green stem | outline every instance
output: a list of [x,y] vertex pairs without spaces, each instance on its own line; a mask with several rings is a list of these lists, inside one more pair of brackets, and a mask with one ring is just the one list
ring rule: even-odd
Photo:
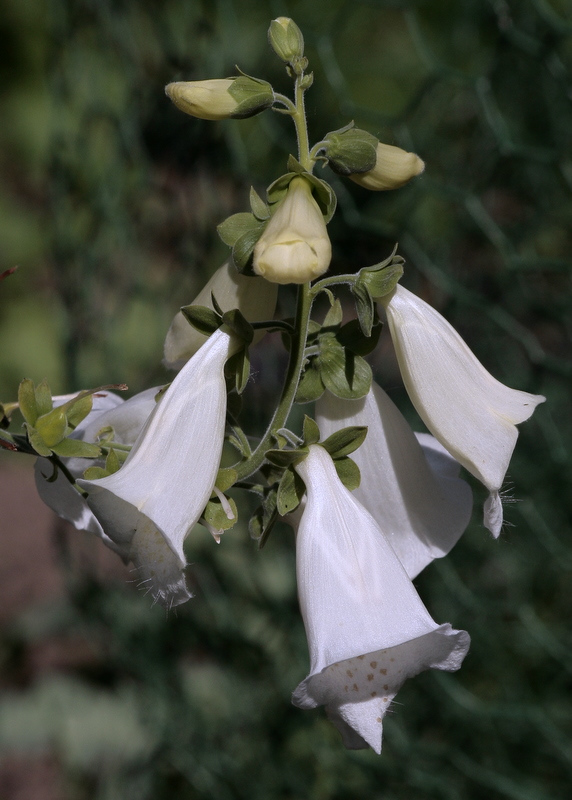
[[292,115],[296,130],[298,145],[298,158],[299,162],[308,172],[312,172],[315,161],[311,158],[310,153],[309,140],[305,113],[304,98],[305,90],[302,85],[304,75],[302,73],[296,77],[295,90],[295,111]]
[[296,316],[289,363],[283,390],[278,406],[263,438],[249,458],[232,466],[237,471],[237,481],[243,480],[257,471],[263,464],[266,451],[275,445],[274,436],[277,430],[284,427],[293,405],[303,365],[313,295],[309,282],[300,286],[298,292]]
[[312,300],[323,290],[332,285],[346,284],[351,286],[355,283],[358,276],[355,274],[344,274],[340,275],[336,275],[320,280],[312,286],[311,292]]

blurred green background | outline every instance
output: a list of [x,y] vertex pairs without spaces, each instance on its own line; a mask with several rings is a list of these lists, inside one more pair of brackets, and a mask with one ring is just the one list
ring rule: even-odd
[[[286,119],[269,112],[248,121],[209,123],[183,116],[164,97],[164,83],[233,75],[235,64],[289,92],[288,79],[265,41],[268,22],[278,15],[291,15],[303,29],[316,82],[307,99],[311,139],[353,120],[384,141],[418,152],[428,164],[424,175],[399,192],[370,194],[327,173],[338,191],[339,209],[331,227],[336,271],[352,271],[385,258],[397,240],[407,263],[404,284],[433,304],[452,322],[491,372],[502,382],[549,398],[522,430],[508,477],[516,503],[506,506],[508,526],[495,543],[479,522],[484,492],[477,484],[474,522],[450,556],[430,566],[415,583],[434,618],[471,632],[472,649],[459,674],[426,673],[405,685],[385,722],[383,754],[347,752],[321,710],[305,713],[290,706],[290,692],[307,673],[307,649],[295,597],[293,544],[288,529],[276,529],[266,549],[258,553],[243,526],[226,535],[218,549],[203,531],[189,540],[189,578],[197,597],[168,617],[131,587],[69,564],[64,535],[58,540],[66,593],[7,620],[0,631],[0,752],[9,763],[50,759],[55,795],[46,782],[32,800],[207,800],[343,800],[360,797],[376,800],[557,800],[570,797],[572,764],[570,535],[572,155],[572,9],[568,0],[320,0],[284,3],[261,0],[2,0],[0,7],[0,271],[19,264],[20,270],[0,287],[0,400],[13,399],[21,377],[48,378],[55,393],[113,382],[127,382],[133,392],[167,379],[160,365],[163,336],[175,310],[188,301],[227,255],[214,226],[231,213],[245,209],[251,182],[260,192],[284,170],[285,154],[296,146]],[[32,653],[63,638],[89,643],[89,657],[56,659],[43,669],[30,669]],[[394,365],[382,347],[374,364],[380,381],[411,417]],[[265,381],[280,378],[259,359],[252,403],[263,401]],[[2,789],[7,800],[30,799],[15,777]],[[268,413],[255,406],[254,425]],[[4,456],[2,476],[14,462]]]

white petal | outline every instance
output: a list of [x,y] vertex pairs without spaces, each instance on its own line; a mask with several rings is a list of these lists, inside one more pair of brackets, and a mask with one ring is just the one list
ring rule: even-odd
[[[332,460],[323,448],[313,445],[307,458],[295,467],[306,484],[307,500],[297,534],[297,574],[299,598],[310,650],[310,674],[297,688],[293,696],[294,704],[307,709],[324,703],[329,715],[338,724],[348,746],[359,747],[368,744],[377,752],[381,750],[382,719],[391,700],[406,678],[428,668],[458,670],[469,645],[469,636],[463,631],[455,631],[448,625],[438,626],[429,615],[397,557],[372,517],[339,481]],[[346,725],[356,733],[349,734]]]
[[434,438],[426,434],[414,434],[404,418],[385,392],[375,382],[367,396],[358,400],[342,400],[326,392],[316,404],[316,418],[322,437],[326,438],[340,428],[353,425],[369,427],[365,442],[351,455],[361,470],[361,484],[352,494],[372,515],[384,532],[409,576],[413,578],[434,559],[446,555],[458,540],[468,524],[472,508],[472,493],[467,483],[458,477],[460,466]]
[[501,487],[518,435],[515,425],[529,418],[538,404],[544,401],[544,397],[512,389],[500,383],[487,372],[454,329],[437,311],[400,285],[383,301],[404,384],[417,411],[431,432],[455,458],[494,493]]
[[[226,388],[223,369],[231,346],[231,336],[219,329],[183,367],[151,414],[122,468],[111,476],[93,481],[78,481],[89,493],[88,503],[108,534],[118,545],[129,548],[129,556],[143,572],[156,575],[150,585],[153,596],[165,603],[180,602],[173,594],[173,586],[179,587],[174,575],[180,575],[185,563],[183,543],[188,532],[198,520],[212,492],[220,462],[224,433],[226,409]],[[148,563],[149,548],[139,546],[138,534],[147,540],[151,537],[155,554],[160,551],[167,567],[161,572],[155,562]],[[165,585],[158,583],[162,576],[168,581]]]

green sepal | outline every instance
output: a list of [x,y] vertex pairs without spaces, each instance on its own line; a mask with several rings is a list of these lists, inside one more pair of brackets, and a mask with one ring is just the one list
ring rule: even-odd
[[345,348],[333,336],[323,337],[320,343],[320,353],[317,359],[320,371],[320,376],[324,385],[332,394],[343,399],[358,399],[365,396],[371,387],[372,375],[371,367],[362,357]]
[[248,348],[244,347],[237,353],[233,354],[227,361],[225,365],[225,374],[229,376],[233,376],[234,384],[233,388],[235,389],[238,395],[241,395],[246,387],[250,376],[250,364]]
[[318,425],[312,418],[305,414],[303,426],[303,439],[306,446],[319,442],[320,438],[320,433]]
[[235,391],[233,391],[234,385],[230,389],[227,399],[227,415],[233,423],[241,413],[243,404],[242,397]]
[[86,480],[98,480],[102,478],[108,477],[110,473],[104,468],[97,466],[91,466],[86,469],[83,474],[83,478]]
[[274,101],[274,93],[271,85],[267,81],[249,76],[239,70],[241,76],[235,79],[227,91],[237,103],[237,107],[230,116],[231,118],[240,119],[250,117],[259,113],[270,107]]
[[353,121],[350,124],[336,131],[330,132],[325,136],[325,146],[323,150],[332,169],[339,174],[346,175],[368,172],[376,166],[378,139],[370,133],[355,127]]
[[257,508],[249,521],[248,528],[251,537],[257,540],[259,549],[263,548],[278,517],[277,502],[277,488],[270,488],[265,494],[264,500],[261,505]]
[[232,309],[232,310],[224,312],[222,316],[222,323],[225,325],[247,345],[248,345],[252,342],[254,335],[254,330],[252,326],[238,309]]
[[278,487],[277,498],[277,507],[278,513],[282,516],[289,514],[297,508],[306,490],[304,482],[291,466],[285,470]]
[[309,451],[307,447],[301,447],[294,450],[281,450],[273,449],[266,451],[265,455],[268,461],[279,467],[288,468],[293,464],[301,460],[308,455]]
[[209,336],[219,328],[222,322],[221,318],[214,310],[204,306],[196,305],[189,305],[181,308],[181,311],[189,323],[197,330],[204,335]]
[[366,337],[370,337],[375,317],[375,306],[372,297],[365,284],[357,282],[351,285],[351,290],[354,296],[356,311],[359,324],[363,333]]
[[357,355],[364,356],[372,352],[376,347],[378,343],[382,328],[381,322],[377,319],[369,335],[364,335],[359,320],[353,319],[341,327],[336,336],[337,340],[344,346]]
[[208,501],[203,513],[203,517],[207,523],[217,530],[224,531],[233,527],[236,523],[238,519],[238,514],[235,501],[231,498],[227,498],[233,513],[233,518],[229,519],[225,511],[219,498],[215,496]]
[[215,485],[221,492],[225,492],[234,485],[237,479],[238,475],[237,471],[232,468],[220,468],[215,481]]
[[315,401],[321,397],[325,390],[324,384],[320,376],[320,372],[316,365],[316,359],[312,359],[310,363],[306,368],[299,382],[295,398],[295,403],[302,404]]
[[355,490],[359,487],[361,480],[361,475],[358,465],[351,459],[346,457],[333,460],[338,476],[346,488],[351,491]]
[[48,457],[52,455],[51,449],[46,445],[38,431],[32,426],[26,423],[24,425],[26,430],[29,442],[35,452],[44,457]]
[[45,415],[52,411],[53,405],[51,391],[46,379],[43,379],[35,388],[35,394],[37,413],[38,417]]
[[33,427],[39,415],[33,381],[30,379],[23,379],[19,385],[18,394],[18,402],[21,413],[27,423]]
[[64,439],[68,431],[69,433],[66,411],[63,405],[53,409],[47,413],[37,418],[35,425],[36,430],[44,442],[48,447],[52,448]]
[[99,458],[102,453],[101,449],[96,445],[71,438],[66,438],[51,448],[54,453],[61,457],[88,458]]
[[106,458],[105,468],[108,474],[114,474],[120,469],[121,463],[120,459],[117,452],[111,447]]
[[291,171],[281,176],[270,185],[267,190],[267,194],[268,200],[271,205],[271,213],[277,208],[276,204],[280,202],[287,194],[290,183],[294,178],[302,176],[311,186],[313,196],[322,212],[326,224],[330,221],[336,209],[337,199],[333,190],[329,184],[304,170],[294,158],[290,155],[288,165]]
[[115,441],[115,431],[113,426],[109,425],[103,427],[99,430],[94,438],[101,444],[104,444]]
[[246,233],[257,230],[265,225],[251,212],[239,212],[229,217],[217,226],[217,232],[224,243],[231,248],[235,246],[236,242]]
[[66,403],[65,405],[67,409],[67,418],[69,426],[74,429],[88,416],[92,409],[93,405],[93,394],[83,395],[84,396],[79,395],[77,400],[70,404]]
[[252,255],[257,242],[266,226],[267,222],[259,223],[257,228],[246,231],[235,243],[232,249],[232,254],[233,262],[237,270],[243,274],[249,276],[255,276],[252,266]]
[[270,211],[266,202],[261,198],[253,187],[250,188],[250,204],[252,212],[256,219],[263,221],[268,220],[270,216]]
[[327,313],[322,325],[322,330],[337,328],[341,324],[343,317],[343,311],[339,299],[335,299]]
[[362,286],[366,288],[372,298],[379,298],[391,293],[402,276],[404,260],[401,256],[396,255],[397,245],[396,245],[391,255],[386,259],[378,264],[361,269],[358,273],[356,282],[356,286]]
[[319,444],[325,448],[332,458],[336,459],[344,457],[355,451],[364,442],[368,430],[368,426],[348,426],[330,435],[325,441]]

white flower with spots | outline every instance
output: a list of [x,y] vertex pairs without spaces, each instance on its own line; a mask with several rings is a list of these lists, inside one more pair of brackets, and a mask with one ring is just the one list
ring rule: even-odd
[[393,698],[405,680],[429,668],[453,671],[459,668],[471,642],[466,632],[452,629],[449,624],[437,625],[428,613],[399,560],[374,519],[341,483],[330,455],[320,445],[312,445],[308,456],[294,467],[306,484],[307,498],[297,532],[297,575],[299,599],[310,651],[310,672],[293,693],[293,703],[304,710],[324,704],[328,716],[340,731],[346,748],[357,749],[371,746],[377,753],[381,752],[383,718]]

